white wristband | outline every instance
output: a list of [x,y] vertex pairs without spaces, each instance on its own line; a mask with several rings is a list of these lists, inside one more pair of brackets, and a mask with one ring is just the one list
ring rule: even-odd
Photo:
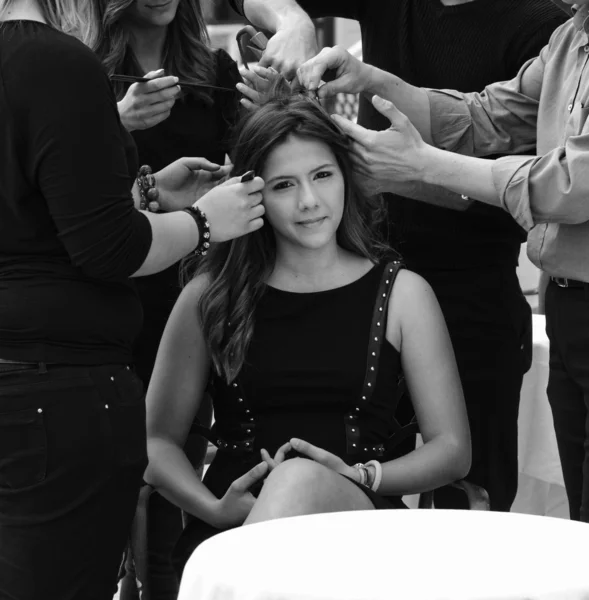
[[366,467],[363,463],[357,463],[353,466],[358,472],[360,476],[360,480],[359,483],[364,486],[366,486],[368,477],[368,473]]
[[375,470],[375,477],[371,487],[372,491],[377,491],[379,487],[382,480],[382,467],[381,463],[375,460],[372,460],[364,464],[366,467],[373,466]]

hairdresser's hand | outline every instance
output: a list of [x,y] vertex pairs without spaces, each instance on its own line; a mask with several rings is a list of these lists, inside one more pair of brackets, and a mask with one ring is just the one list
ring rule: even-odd
[[219,184],[221,180],[229,174],[232,165],[223,166],[213,163],[203,158],[190,158],[186,157],[177,160],[155,174],[156,184],[159,194],[157,203],[150,203],[150,210],[162,210],[168,212],[177,211],[192,205],[199,199]]
[[310,18],[304,21],[289,19],[288,25],[283,28],[279,28],[269,40],[267,46],[259,63],[261,67],[272,67],[289,81],[294,78],[298,67],[317,54],[318,50],[316,35],[314,26]]
[[128,131],[151,128],[168,118],[176,100],[181,92],[177,77],[169,76],[164,76],[164,69],[147,73],[145,77],[152,81],[141,83],[135,83],[130,86],[124,98],[117,104],[122,123]]
[[[371,67],[354,57],[342,47],[337,46],[330,48],[325,48],[316,56],[300,66],[297,72],[297,78],[301,85],[307,89],[313,91],[318,89],[318,94],[320,98],[330,97],[338,93],[359,93],[367,90],[371,80]],[[328,70],[335,71],[335,78],[331,81],[320,86],[323,75]]]
[[251,487],[266,476],[268,472],[268,466],[265,462],[261,462],[252,469],[232,483],[223,497],[214,506],[210,521],[213,526],[223,529],[241,525],[248,516],[255,503],[255,498],[249,490]]
[[271,457],[267,450],[263,449],[261,451],[261,456],[264,462],[268,464],[269,470],[271,471],[282,463],[286,459],[286,455],[292,450],[292,446],[290,442],[287,442],[280,447],[277,451],[274,457]]
[[334,471],[359,482],[360,478],[358,471],[353,467],[348,465],[339,457],[327,451],[298,438],[292,438],[290,442],[292,449],[302,455],[316,462],[317,462]]
[[262,201],[262,190],[265,182],[259,177],[255,177],[252,181],[241,183],[241,177],[235,177],[221,184],[206,194],[195,204],[205,213],[210,224],[211,242],[221,242],[230,240],[252,232],[262,227],[264,223],[262,217],[265,211]]
[[392,103],[374,95],[372,102],[375,108],[390,120],[391,124],[389,129],[378,132],[366,129],[342,117],[336,115],[332,117],[344,132],[354,141],[352,147],[352,159],[355,175],[360,178],[362,187],[369,193],[378,193],[388,191],[394,192],[396,184],[414,181],[422,181],[428,163],[427,158],[428,146],[408,118],[395,107]]
[[244,97],[239,101],[246,109],[253,110],[262,104],[264,97],[271,88],[274,83],[281,75],[271,67],[267,68],[256,66],[251,70],[242,69],[241,74],[245,83],[237,83],[236,88]]

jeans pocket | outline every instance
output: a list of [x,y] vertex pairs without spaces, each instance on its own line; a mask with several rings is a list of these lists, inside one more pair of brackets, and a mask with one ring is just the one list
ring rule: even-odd
[[42,409],[30,408],[30,409],[0,414],[0,488],[15,490],[23,489],[40,483],[45,479],[47,466],[47,441]]
[[111,425],[117,452],[121,466],[145,468],[147,464],[146,425],[146,413],[144,387],[138,376],[131,371],[125,369],[114,376],[114,383],[118,399],[110,409]]

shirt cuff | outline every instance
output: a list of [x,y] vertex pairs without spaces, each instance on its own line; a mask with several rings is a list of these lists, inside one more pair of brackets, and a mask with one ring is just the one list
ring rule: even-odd
[[510,213],[515,220],[524,230],[528,231],[535,225],[530,206],[530,197],[529,193],[530,183],[529,179],[531,168],[537,157],[513,156],[507,156],[495,160],[492,169],[493,180],[498,196],[498,205]]
[[426,89],[430,110],[430,119],[431,137],[435,146],[442,149],[459,153],[464,153],[466,140],[469,136],[464,135],[471,126],[471,115],[467,105],[461,93],[448,90],[440,90]]

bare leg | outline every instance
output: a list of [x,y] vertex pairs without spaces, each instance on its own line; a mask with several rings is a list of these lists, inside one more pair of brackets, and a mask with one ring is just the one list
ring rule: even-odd
[[295,458],[282,463],[269,475],[253,508],[244,524],[252,523],[293,516],[322,513],[357,510],[367,510],[374,509],[372,502],[356,485],[344,477],[318,463],[307,459]]

